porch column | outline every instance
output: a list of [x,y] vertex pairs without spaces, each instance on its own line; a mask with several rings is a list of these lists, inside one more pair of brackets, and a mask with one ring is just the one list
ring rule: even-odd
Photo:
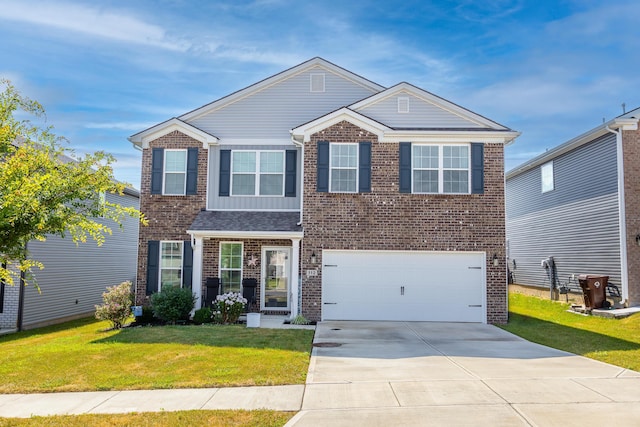
[[202,279],[203,257],[203,238],[198,237],[192,238],[193,260],[192,283],[192,290],[194,293],[196,298],[194,310],[198,309],[202,307]]
[[291,278],[291,317],[292,319],[299,314],[299,283],[300,273],[299,269],[300,265],[300,239],[291,239],[292,243]]

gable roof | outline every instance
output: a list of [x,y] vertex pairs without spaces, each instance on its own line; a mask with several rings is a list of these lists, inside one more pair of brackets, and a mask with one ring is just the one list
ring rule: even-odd
[[208,148],[208,144],[213,144],[218,142],[218,138],[196,127],[177,118],[172,118],[129,137],[128,140],[134,144],[142,148],[148,148],[149,142],[174,131],[179,131],[203,143],[203,148]]
[[385,125],[361,114],[347,107],[343,107],[316,119],[301,125],[289,131],[297,142],[308,142],[312,134],[338,123],[342,121],[346,121],[377,135],[379,139],[383,138],[385,129],[388,131],[392,129]]
[[469,128],[483,127],[498,130],[505,130],[510,131],[511,129],[454,103],[425,90],[406,82],[402,82],[396,85],[371,96],[355,103],[348,107],[354,110],[359,111],[364,110],[386,99],[405,93],[413,96],[423,101],[469,122]]
[[568,152],[593,141],[598,138],[610,132],[614,129],[623,130],[637,130],[640,119],[640,107],[621,115],[551,149],[521,164],[510,170],[505,174],[505,178],[509,179],[550,161]]
[[331,72],[341,76],[373,91],[377,92],[385,89],[384,87],[356,74],[319,57],[315,57],[307,61],[274,75],[247,87],[189,112],[179,117],[182,121],[187,121],[195,119],[239,100],[261,90],[307,70],[319,66]]

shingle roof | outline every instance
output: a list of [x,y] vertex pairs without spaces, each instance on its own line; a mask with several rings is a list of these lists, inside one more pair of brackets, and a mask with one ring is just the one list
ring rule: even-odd
[[298,225],[300,217],[298,212],[270,212],[248,211],[201,211],[197,216],[189,229],[192,231],[228,231],[283,232],[302,232],[302,227]]

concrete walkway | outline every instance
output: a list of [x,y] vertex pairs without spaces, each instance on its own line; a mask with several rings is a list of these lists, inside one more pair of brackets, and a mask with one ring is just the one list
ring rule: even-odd
[[301,411],[286,425],[299,427],[312,426],[465,426],[474,425],[509,426],[560,426],[609,425],[640,426],[640,373],[627,370],[528,342],[490,325],[472,324],[405,322],[323,322],[317,327],[307,384],[294,386],[196,389],[13,395],[0,395],[0,417],[28,417],[32,415],[166,411],[193,409],[270,409],[284,411]]

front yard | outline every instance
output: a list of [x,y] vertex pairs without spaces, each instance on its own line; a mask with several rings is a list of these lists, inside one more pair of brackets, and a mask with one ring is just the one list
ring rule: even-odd
[[640,372],[640,313],[623,319],[611,319],[592,316],[585,316],[567,312],[568,304],[512,293],[509,297],[509,323],[500,327],[530,341],[584,356]]
[[110,324],[89,318],[50,327],[0,337],[0,393],[24,393],[45,392],[215,387],[266,385],[304,384],[306,377],[314,331],[308,330],[246,328],[239,325],[230,326],[214,325],[146,327],[127,328],[117,331],[104,331]]

